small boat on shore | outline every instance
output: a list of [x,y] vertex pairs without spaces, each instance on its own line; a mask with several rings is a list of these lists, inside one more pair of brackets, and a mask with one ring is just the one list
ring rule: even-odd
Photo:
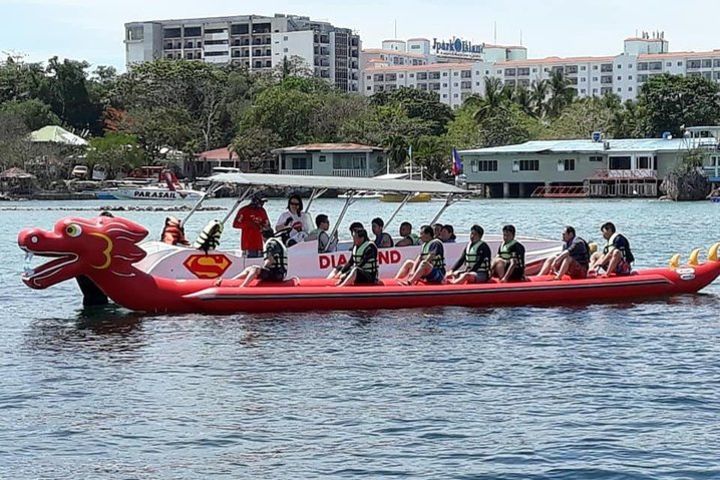
[[36,228],[23,229],[18,236],[18,246],[29,255],[55,258],[40,266],[27,269],[21,280],[30,288],[43,289],[72,278],[82,279],[81,284],[92,284],[116,303],[131,310],[154,313],[184,313],[229,314],[241,312],[268,312],[426,308],[449,306],[474,307],[491,307],[525,305],[569,305],[602,302],[621,302],[696,293],[720,276],[719,243],[710,248],[705,262],[698,262],[699,250],[692,252],[686,265],[680,265],[676,256],[668,267],[642,270],[627,276],[595,277],[579,280],[565,279],[553,282],[549,277],[533,278],[526,282],[459,285],[429,285],[403,286],[392,280],[383,280],[376,285],[339,287],[324,279],[292,279],[281,284],[256,283],[241,288],[238,280],[224,280],[218,285],[214,279],[175,279],[151,275],[136,266],[148,253],[138,245],[148,234],[147,229],[127,219],[101,216],[93,219],[68,218],[57,221],[52,232]]

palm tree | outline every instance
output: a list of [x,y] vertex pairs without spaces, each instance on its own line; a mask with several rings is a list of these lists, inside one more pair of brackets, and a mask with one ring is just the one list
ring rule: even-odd
[[550,77],[549,84],[550,95],[549,106],[549,112],[551,116],[558,117],[564,108],[571,103],[576,93],[576,90],[570,86],[570,81],[559,71],[553,71]]
[[485,77],[485,93],[484,97],[478,100],[472,100],[478,104],[477,110],[474,114],[475,120],[479,122],[493,113],[502,110],[506,109],[508,99],[506,95],[503,91],[503,86],[502,82],[499,78],[491,77]]
[[542,118],[546,115],[547,111],[548,83],[546,80],[540,80],[533,83],[530,94],[531,105],[534,113],[538,118]]
[[534,114],[533,113],[532,102],[531,94],[527,87],[519,86],[512,91],[512,98],[513,102],[519,106],[522,110],[524,112],[530,115]]

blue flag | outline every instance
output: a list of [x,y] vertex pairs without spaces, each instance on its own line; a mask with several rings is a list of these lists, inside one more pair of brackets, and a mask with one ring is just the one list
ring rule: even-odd
[[460,175],[463,171],[463,165],[461,156],[455,148],[452,148],[452,175],[456,176]]

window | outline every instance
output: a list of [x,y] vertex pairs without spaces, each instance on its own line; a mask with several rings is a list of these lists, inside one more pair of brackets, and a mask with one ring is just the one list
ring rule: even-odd
[[168,28],[164,29],[163,35],[165,39],[174,38],[180,38],[181,36],[181,28],[177,27],[178,28]]
[[440,73],[438,72],[431,72],[429,76],[430,79],[436,80],[440,79]]
[[339,169],[365,170],[367,167],[365,154],[338,154],[340,153],[334,155],[333,160],[333,169]]
[[443,72],[443,77],[447,77],[448,75],[448,73],[447,72]]
[[720,59],[715,59],[713,63],[713,66],[716,68],[720,68]]
[[666,67],[670,67],[672,66],[672,62],[666,62]]
[[415,76],[415,74],[414,73],[410,73],[409,76],[410,78],[414,78]]
[[464,89],[471,89],[472,87],[472,82],[470,81],[462,81],[461,84],[461,88]]
[[318,160],[321,164],[322,163],[326,162],[326,156],[324,155],[320,155],[318,158]]
[[248,24],[238,24],[234,25],[231,25],[231,34],[234,35],[238,35],[247,34],[249,33]]
[[471,78],[472,74],[472,71],[468,70],[463,70],[461,73],[461,78]]
[[226,31],[226,29],[220,28],[217,28],[213,29],[205,29],[205,34],[216,34],[225,33]]
[[471,172],[482,172],[497,171],[498,167],[498,160],[473,160],[471,163]]
[[447,88],[448,86],[448,84],[446,83],[444,83],[442,84],[443,88]]
[[228,40],[206,40],[205,43],[207,45],[219,45],[228,44]]
[[293,170],[312,170],[312,157],[307,157],[301,156],[303,157],[294,157],[286,158],[285,161],[286,163],[284,167],[286,169],[288,168],[287,164],[289,163],[289,168]]
[[206,50],[205,54],[206,58],[208,56],[225,56],[229,54],[229,52],[227,51],[221,51],[211,52],[213,51],[207,52]]
[[682,61],[678,61],[677,64],[677,66],[681,66],[683,65]]
[[589,156],[589,161],[592,162],[603,162],[605,157],[597,155],[599,156]]
[[283,39],[283,41],[288,41],[289,37],[288,36],[284,36]]
[[458,72],[453,72],[453,76],[458,76]]
[[128,28],[126,38],[128,41],[139,40],[144,40],[144,30],[142,26],[134,26]]
[[655,170],[657,169],[656,162],[656,157],[652,156],[637,156],[636,159],[637,169],[644,169]]
[[701,67],[701,61],[699,60],[689,60],[687,64],[687,68],[692,68],[692,69]]
[[631,170],[631,156],[610,156],[609,159],[609,169],[614,170]]
[[518,76],[528,76],[530,73],[530,69],[528,68],[518,68],[517,71]]
[[574,171],[575,169],[575,159],[559,159],[558,162],[557,170],[560,172],[567,171]]
[[515,160],[513,163],[513,172],[522,171],[539,171],[539,160]]
[[427,73],[423,72],[421,72],[417,74],[417,79],[420,80],[427,80],[428,77]]
[[702,68],[712,68],[712,59],[703,59],[702,62]]
[[202,35],[201,28],[202,27],[185,27],[184,30],[184,36],[187,37],[198,37]]

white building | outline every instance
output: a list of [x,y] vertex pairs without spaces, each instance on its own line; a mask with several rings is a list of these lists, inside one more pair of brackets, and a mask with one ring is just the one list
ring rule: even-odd
[[[386,61],[374,58],[366,62],[362,74],[362,92],[367,95],[404,86],[438,91],[441,102],[458,107],[464,98],[473,93],[484,94],[484,77],[498,77],[505,85],[527,87],[538,81],[548,79],[554,71],[562,72],[580,97],[600,95],[611,92],[617,94],[624,100],[636,98],[639,88],[652,76],[667,73],[675,75],[696,75],[720,82],[720,50],[704,52],[669,52],[669,43],[661,32],[651,35],[645,33],[641,36],[625,39],[623,53],[613,56],[579,57],[530,59],[524,58],[521,50],[514,50],[510,47],[497,47],[505,52],[505,58],[489,55],[493,51],[485,44],[483,60],[468,61],[463,67],[458,62],[442,64],[431,56],[426,56],[427,65],[414,65],[407,63],[394,63],[394,58],[385,53]],[[419,77],[429,77],[431,71],[434,78],[425,85],[415,81]],[[466,72],[459,82],[452,81],[457,70]]]
[[336,27],[327,22],[316,21],[300,16],[277,14],[271,17],[253,15],[140,22],[132,22],[125,25],[126,62],[129,68],[133,64],[162,58],[197,60],[220,64],[232,63],[246,66],[252,70],[269,70],[282,63],[285,58],[300,57],[316,76],[327,80],[343,91],[359,91],[360,53],[361,45],[360,38],[349,29]]

